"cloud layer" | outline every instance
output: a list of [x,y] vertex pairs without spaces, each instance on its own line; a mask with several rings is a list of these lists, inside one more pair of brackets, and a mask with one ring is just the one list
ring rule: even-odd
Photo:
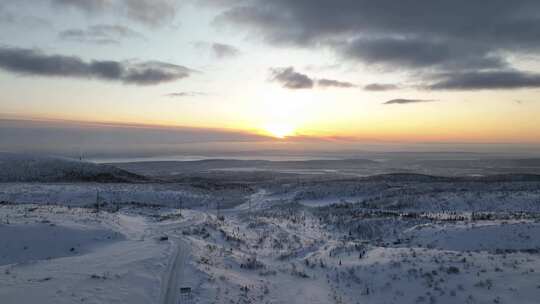
[[208,95],[206,93],[202,92],[173,92],[175,93],[171,93],[164,95],[167,97],[175,98],[190,97],[195,97]]
[[220,43],[212,43],[211,48],[213,53],[216,57],[220,59],[227,58],[235,57],[239,55],[240,51],[235,47],[231,45]]
[[304,74],[295,71],[293,67],[287,67],[285,68],[273,68],[270,70],[271,76],[271,80],[281,83],[283,87],[290,89],[311,89],[314,85],[314,81],[308,76]]
[[142,38],[143,36],[139,33],[127,27],[120,25],[99,24],[83,29],[73,29],[65,30],[59,33],[59,37],[64,40],[86,43],[105,44],[119,44],[121,40],[128,38]]
[[284,88],[293,89],[310,89],[314,88],[315,84],[319,87],[324,88],[353,88],[358,86],[349,82],[323,78],[321,79],[315,79],[305,74],[298,72],[292,67],[286,67],[284,68],[271,68],[270,71],[271,76],[270,80],[281,83]]
[[177,13],[178,1],[174,0],[50,0],[53,5],[57,7],[64,7],[77,9],[89,14],[97,14],[112,13],[119,14],[139,23],[152,27],[164,25],[170,22],[175,18]]
[[385,91],[396,90],[400,87],[394,84],[387,84],[373,83],[364,86],[364,90],[369,91],[380,92]]
[[428,89],[437,90],[460,90],[513,89],[536,88],[540,88],[540,74],[516,71],[481,71],[477,72],[470,72],[450,74],[440,75],[441,80],[428,86]]
[[353,83],[341,81],[330,79],[319,79],[317,82],[318,86],[323,87],[327,87],[346,88],[353,88],[357,86]]
[[0,129],[2,133],[2,147],[3,151],[22,152],[42,152],[56,154],[73,154],[79,156],[82,148],[86,156],[94,154],[125,157],[127,155],[138,154],[163,155],[167,154],[176,155],[189,149],[198,149],[199,145],[203,146],[200,151],[215,151],[221,148],[225,150],[232,145],[246,142],[251,147],[254,143],[269,140],[269,138],[261,135],[232,130],[182,127],[169,127],[129,124],[100,123],[50,120],[46,121],[6,119],[0,117]]
[[383,104],[387,105],[400,104],[406,104],[419,103],[434,102],[438,100],[417,99],[393,99],[388,101],[383,103]]
[[[382,0],[375,2],[368,0],[337,0],[333,1],[319,0],[276,0],[272,1],[260,0],[220,1],[220,7],[228,2],[228,6],[215,22],[235,25],[273,45],[286,46],[328,48],[346,60],[393,69],[414,70],[426,82],[433,74],[453,73],[455,79],[432,88],[479,89],[529,87],[536,82],[528,77],[507,74],[515,73],[507,58],[507,54],[536,53],[540,48],[540,2],[533,0],[484,0],[470,1],[466,0],[444,1],[421,0],[404,2],[391,0]],[[482,71],[479,75],[468,74],[476,71]],[[217,0],[205,0],[213,3]]]
[[78,57],[73,56],[55,55],[48,55],[32,49],[0,47],[0,69],[17,74],[40,76],[60,77],[83,78],[90,78],[108,81],[118,81],[125,84],[144,85],[154,85],[166,82],[170,82],[188,77],[194,72],[187,67],[157,61],[137,62],[104,61],[96,60],[87,62]]

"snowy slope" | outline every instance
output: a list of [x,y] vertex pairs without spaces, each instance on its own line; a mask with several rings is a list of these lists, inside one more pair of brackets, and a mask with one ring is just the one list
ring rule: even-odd
[[148,220],[136,215],[114,214],[103,213],[97,214],[85,209],[50,206],[14,205],[12,206],[0,206],[0,280],[0,303],[4,304],[49,303],[54,304],[67,303],[158,303],[162,279],[170,252],[170,243],[158,241],[159,232],[154,232],[152,227],[148,227]]
[[456,251],[488,251],[492,252],[497,251],[533,250],[540,251],[540,239],[537,237],[540,233],[540,226],[536,223],[506,223],[502,224],[495,222],[489,222],[481,225],[477,224],[463,223],[440,225],[438,224],[416,227],[407,232],[414,244],[424,247]]
[[113,242],[113,241],[122,239],[121,235],[113,231],[100,229],[84,229],[46,223],[35,223],[37,224],[15,225],[0,225],[0,260],[0,265],[27,262],[60,257],[79,255]]

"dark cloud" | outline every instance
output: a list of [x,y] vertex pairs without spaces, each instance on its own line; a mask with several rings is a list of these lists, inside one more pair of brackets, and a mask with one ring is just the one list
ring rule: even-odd
[[212,51],[215,56],[220,59],[225,58],[235,57],[239,55],[240,51],[235,47],[231,45],[219,43],[213,43],[211,46]]
[[441,79],[437,82],[428,86],[429,89],[436,90],[483,90],[487,89],[491,90],[496,89],[512,89],[535,88],[540,88],[540,74],[515,71],[480,71],[478,72],[457,73],[441,75]]
[[285,68],[274,68],[270,69],[271,76],[271,80],[281,83],[283,87],[290,89],[311,89],[314,85],[314,81],[308,76],[295,71],[293,67],[289,67]]
[[60,32],[59,37],[64,40],[88,43],[105,44],[118,44],[122,39],[131,38],[142,38],[143,36],[139,33],[130,29],[130,28],[120,25],[115,25],[100,24],[91,26],[86,29],[71,29]]
[[177,0],[124,0],[127,16],[134,20],[138,21],[151,26],[158,26],[173,20],[177,12]]
[[449,2],[418,0],[406,4],[390,0],[379,0],[376,4],[369,0],[337,0],[330,2],[323,0],[277,0],[273,1],[257,0],[231,1],[229,9],[221,15],[219,19],[242,25],[250,25],[254,30],[261,31],[268,40],[286,43],[304,44],[311,42],[322,42],[338,38],[365,37],[397,37],[445,41],[469,41],[473,45],[492,43],[506,46],[518,44],[526,46],[531,43],[536,44],[540,35],[540,19],[536,17],[540,7],[540,3],[535,0],[517,0],[512,2],[501,0],[478,0],[473,2],[466,0],[457,0]]
[[111,8],[113,1],[107,0],[51,0],[53,4],[60,6],[64,6],[71,7],[83,10],[89,12],[96,12],[103,11],[107,9]]
[[364,90],[369,91],[373,91],[377,92],[380,91],[387,91],[400,89],[398,88],[400,87],[394,84],[387,84],[373,83],[365,86],[364,85]]
[[337,50],[349,58],[358,59],[368,64],[377,64],[390,66],[395,69],[404,68],[423,68],[432,67],[448,69],[495,68],[502,68],[507,65],[504,59],[498,56],[486,53],[484,49],[466,46],[437,42],[416,38],[380,38],[376,39],[356,39],[337,47]]
[[232,58],[240,55],[241,53],[239,49],[232,45],[222,43],[214,42],[198,41],[193,43],[193,46],[198,50],[202,52],[208,52],[212,56],[218,59],[223,59]]
[[111,13],[123,15],[130,19],[149,26],[154,27],[162,25],[172,21],[175,17],[177,13],[178,0],[50,0],[56,7],[71,7],[92,14]]
[[174,92],[176,93],[171,93],[164,95],[167,97],[175,98],[190,97],[195,97],[208,95],[206,93],[200,92]]
[[51,27],[51,23],[43,18],[31,15],[20,15],[16,13],[17,9],[13,10],[13,8],[9,9],[0,3],[0,25],[5,26],[16,26],[17,28],[34,29],[40,29],[47,28],[47,29]]
[[[480,0],[472,1],[466,0],[444,1],[422,0],[404,2],[392,0],[338,0],[333,1],[321,0],[246,0],[242,1],[223,1],[230,5],[217,17],[216,22],[236,25],[274,45],[313,48],[325,47],[352,61],[380,65],[396,69],[407,69],[422,70],[423,74],[467,70],[507,70],[509,64],[505,59],[507,54],[529,52],[537,52],[540,47],[540,2],[536,0]],[[216,0],[205,0],[210,3]]]
[[317,85],[321,87],[328,87],[347,88],[351,88],[356,87],[356,85],[352,83],[329,79],[320,79],[318,80],[317,81]]
[[150,85],[173,81],[189,77],[194,71],[183,66],[157,61],[148,61],[150,62],[145,62],[133,64],[128,64],[125,69],[125,73],[122,78],[123,82],[141,85]]
[[25,75],[61,77],[86,78],[91,78],[110,81],[118,81],[126,84],[143,85],[153,85],[177,80],[188,77],[194,71],[182,66],[157,61],[137,62],[101,61],[95,60],[87,62],[75,56],[53,55],[47,55],[35,50],[18,48],[0,47],[0,68],[13,73]]
[[383,103],[384,105],[403,104],[419,103],[434,102],[438,100],[434,100],[416,99],[393,99]]
[[281,83],[283,87],[290,89],[312,89],[316,83],[318,87],[325,88],[353,88],[358,86],[354,84],[349,82],[323,78],[319,79],[315,79],[305,74],[300,73],[295,71],[294,67],[286,67],[284,68],[274,68],[270,69],[271,76],[271,80]]

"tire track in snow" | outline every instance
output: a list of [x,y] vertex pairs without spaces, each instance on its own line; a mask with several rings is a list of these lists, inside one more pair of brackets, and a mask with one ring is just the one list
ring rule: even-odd
[[177,248],[170,263],[170,268],[168,274],[167,281],[162,285],[164,289],[162,289],[162,299],[161,303],[166,304],[177,304],[179,299],[179,295],[178,293],[180,286],[184,281],[185,266],[188,255],[188,247],[186,242],[182,240],[177,240]]

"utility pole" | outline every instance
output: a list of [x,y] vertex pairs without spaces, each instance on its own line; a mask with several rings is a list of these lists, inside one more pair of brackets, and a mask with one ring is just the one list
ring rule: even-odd
[[96,189],[96,213],[99,214],[100,208],[100,204],[99,191],[100,190]]
[[249,198],[248,205],[248,211],[250,222],[252,218],[252,210],[251,212],[252,204],[252,200],[253,199]]

